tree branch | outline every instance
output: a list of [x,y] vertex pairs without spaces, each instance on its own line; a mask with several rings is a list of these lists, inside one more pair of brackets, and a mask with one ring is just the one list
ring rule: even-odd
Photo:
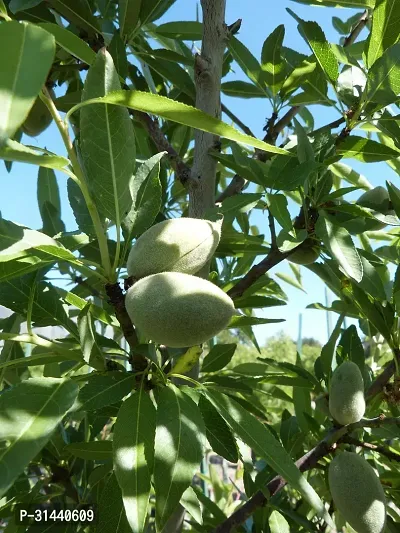
[[180,157],[163,133],[156,119],[152,119],[147,113],[130,110],[131,114],[133,114],[146,129],[154,143],[158,151],[166,151],[169,162],[175,171],[178,179],[184,186],[188,186],[191,178],[191,169]]
[[385,456],[391,460],[398,462],[400,462],[400,454],[390,450],[383,446],[370,443],[366,442],[363,442],[351,437],[343,437],[342,442],[353,445],[357,446],[373,451],[375,451]]
[[[201,0],[203,15],[203,34],[201,54],[195,55],[196,108],[216,118],[221,118],[221,99],[220,99],[223,56],[229,34],[229,31],[225,23],[225,14],[226,0]],[[215,203],[215,186],[217,161],[209,155],[210,150],[218,145],[219,137],[199,130],[195,130],[195,149],[192,170],[192,178],[189,184],[189,215],[198,218],[202,218],[206,209],[214,207]]]
[[[316,467],[320,459],[321,459],[336,449],[336,443],[341,442],[350,433],[357,429],[364,427],[377,427],[385,423],[394,424],[400,424],[400,417],[394,418],[379,417],[369,420],[366,419],[356,423],[346,426],[332,428],[324,439],[317,444],[312,450],[308,452],[299,459],[296,464],[300,471],[304,472]],[[265,486],[266,490],[256,492],[244,505],[239,508],[227,519],[221,524],[214,529],[212,533],[231,533],[248,519],[257,509],[266,505],[269,499],[281,490],[287,483],[285,479],[281,476],[276,476]]]
[[369,13],[367,9],[366,9],[361,16],[359,20],[352,30],[350,34],[346,38],[343,45],[345,47],[352,45],[356,40],[360,34],[361,32],[367,24],[369,17]]
[[105,289],[111,305],[113,305],[116,316],[120,324],[123,333],[130,348],[130,361],[134,371],[139,372],[143,370],[147,367],[147,359],[135,350],[139,343],[136,331],[128,314],[125,307],[125,297],[118,282],[114,284],[106,284]]
[[[382,373],[373,381],[368,390],[366,394],[366,400],[369,401],[374,397],[383,391],[383,389],[388,382],[394,374],[396,370],[396,364],[394,359],[393,359],[386,367]],[[396,358],[398,363],[400,363],[400,350],[393,350],[394,358]]]

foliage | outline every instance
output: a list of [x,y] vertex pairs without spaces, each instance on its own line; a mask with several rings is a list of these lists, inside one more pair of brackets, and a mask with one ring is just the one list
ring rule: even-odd
[[[31,531],[31,523],[18,524],[16,509],[43,504],[77,510],[93,505],[98,515],[95,523],[79,521],[64,530],[82,532],[172,532],[183,530],[208,532],[349,531],[332,499],[326,472],[339,448],[355,452],[376,471],[387,501],[387,531],[396,531],[400,522],[400,412],[399,256],[400,188],[381,176],[378,193],[358,171],[359,165],[380,162],[400,175],[400,3],[396,0],[296,0],[303,4],[358,8],[354,17],[339,9],[332,20],[339,42],[329,43],[316,21],[303,21],[293,9],[289,11],[309,49],[308,56],[286,46],[283,24],[268,34],[257,59],[237,34],[241,21],[226,27],[223,19],[225,0],[201,0],[204,21],[159,21],[175,0],[71,0],[0,0],[0,157],[10,173],[14,162],[36,165],[41,228],[37,230],[0,217],[0,301],[10,314],[0,320],[0,525],[7,531]],[[213,258],[203,258],[198,276],[209,280],[232,298],[236,312],[224,330],[201,346],[172,347],[152,342],[131,321],[125,307],[125,294],[136,280],[126,274],[126,261],[133,244],[154,224],[179,216],[222,221],[221,237]],[[338,321],[326,345],[304,340],[300,354],[292,340],[280,335],[260,348],[253,328],[281,320],[258,316],[261,310],[280,306],[282,320],[289,305],[283,283],[304,291],[300,267],[289,260],[304,253],[304,243],[312,244],[312,258],[298,260],[336,296],[329,308],[316,301],[311,307],[333,314]],[[337,426],[329,413],[328,393],[334,369],[346,360],[356,364],[363,378],[367,417],[346,426]],[[223,102],[224,121],[212,106],[221,94],[245,99],[260,98],[269,111],[264,138],[259,140]],[[65,147],[65,154],[54,154],[23,136],[41,133],[52,120]],[[213,465],[206,471],[204,458],[209,451],[238,466],[234,484],[220,479]],[[65,231],[57,177],[68,177],[68,198],[78,229]],[[315,128],[314,104],[324,105],[338,115],[334,122]],[[48,338],[42,328],[59,328],[57,338]],[[194,57],[191,42],[202,40],[202,51]],[[176,315],[164,291],[165,313]],[[279,272],[279,265],[288,260],[292,274]],[[201,323],[201,312],[193,306],[189,313]],[[232,72],[239,69],[247,81],[233,79]],[[149,306],[156,307],[161,296],[155,291]],[[263,214],[260,228],[253,220]],[[345,327],[347,317],[356,325]]]

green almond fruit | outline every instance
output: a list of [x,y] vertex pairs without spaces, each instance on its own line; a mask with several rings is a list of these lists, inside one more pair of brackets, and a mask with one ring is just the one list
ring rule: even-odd
[[179,272],[189,274],[195,274],[211,259],[219,243],[221,231],[221,223],[207,220],[188,218],[179,218],[163,221],[153,226],[139,237],[130,251],[127,262],[128,275],[138,279],[153,274],[169,271]]
[[[46,105],[42,101],[38,96],[32,107],[21,128],[24,133],[29,136],[34,137],[38,136],[46,130],[52,121],[52,117]],[[54,90],[50,90],[51,98],[55,98]]]
[[383,533],[386,521],[386,499],[381,483],[374,470],[364,458],[355,453],[349,452],[344,452],[336,455],[330,464],[328,474],[329,486],[334,503],[344,518],[357,533]]
[[335,370],[331,378],[329,400],[329,409],[333,418],[342,425],[345,425],[357,422],[364,416],[366,406],[364,395],[364,381],[359,367],[353,362],[349,361],[345,361]]
[[175,272],[164,272],[145,277],[134,284],[127,292],[125,301],[126,309],[133,323],[145,337],[157,343],[176,348],[195,346],[204,343],[216,335],[228,325],[235,311],[232,299],[223,291],[211,282],[191,275]]
[[318,241],[312,238],[308,238],[292,253],[287,258],[290,262],[302,265],[307,265],[315,262],[318,258],[320,254],[321,250]]

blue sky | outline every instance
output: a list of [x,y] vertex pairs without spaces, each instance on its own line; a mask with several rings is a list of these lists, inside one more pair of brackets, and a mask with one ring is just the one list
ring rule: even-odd
[[[317,21],[323,29],[329,41],[337,43],[340,35],[333,28],[331,20],[333,15],[345,20],[358,11],[351,9],[341,9],[310,7],[287,0],[274,1],[266,0],[249,0],[245,3],[238,0],[227,0],[226,21],[229,25],[241,17],[242,25],[238,37],[258,59],[265,38],[280,24],[284,24],[286,29],[284,45],[301,52],[309,54],[307,46],[297,31],[297,24],[285,9],[290,7],[303,19]],[[316,338],[323,342],[327,340],[326,314],[320,311],[305,310],[306,306],[313,302],[324,302],[325,298],[324,285],[303,267],[302,274],[306,294],[281,282],[289,298],[289,304],[285,307],[272,308],[257,314],[274,318],[285,318],[287,322],[256,327],[255,332],[260,343],[281,330],[296,339],[298,331],[299,314],[303,312],[302,329],[303,336]],[[0,182],[2,194],[0,200],[0,210],[3,217],[36,229],[42,226],[36,199],[36,184],[38,168],[30,165],[14,164],[11,174],[6,173],[4,165],[0,162]],[[257,136],[262,137],[264,124],[271,112],[267,101],[260,99],[242,100],[223,96],[222,101],[246,123]],[[373,185],[384,184],[385,178],[394,181],[394,175],[386,164],[363,164],[352,161],[347,163],[366,176]],[[65,148],[53,123],[42,135],[33,139],[24,136],[23,142],[43,147],[60,154],[65,154]],[[178,0],[160,22],[176,20],[196,20],[196,0]],[[58,173],[58,179],[62,204],[62,215],[68,231],[76,229],[76,223],[69,205],[66,190],[66,176]],[[340,117],[337,112],[321,106],[311,106],[317,127]],[[261,231],[268,234],[266,217],[258,213],[254,219]],[[229,79],[246,79],[238,66],[234,64],[234,70]],[[289,266],[285,264],[275,268],[271,273],[280,272],[291,274]],[[336,315],[332,315],[331,321],[336,320]]]

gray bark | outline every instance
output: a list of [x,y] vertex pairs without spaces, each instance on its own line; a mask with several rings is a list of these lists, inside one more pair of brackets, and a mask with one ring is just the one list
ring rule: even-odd
[[[203,36],[201,54],[196,55],[195,64],[196,107],[215,118],[221,118],[221,102],[220,97],[223,57],[228,37],[228,29],[224,22],[225,14],[226,0],[201,0],[203,15]],[[216,147],[219,137],[197,130],[195,134],[195,150],[192,171],[192,178],[189,191],[189,217],[202,218],[206,210],[215,206],[215,191],[217,162],[208,155],[209,149]]]

